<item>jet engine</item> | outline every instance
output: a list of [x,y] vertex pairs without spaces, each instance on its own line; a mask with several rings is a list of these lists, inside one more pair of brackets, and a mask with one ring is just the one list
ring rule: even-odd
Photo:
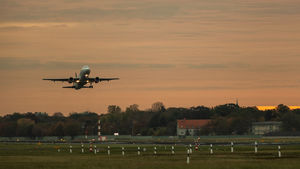
[[95,83],[96,83],[100,82],[100,78],[98,77],[95,78]]
[[68,80],[69,83],[73,83],[74,79],[73,77],[70,77]]

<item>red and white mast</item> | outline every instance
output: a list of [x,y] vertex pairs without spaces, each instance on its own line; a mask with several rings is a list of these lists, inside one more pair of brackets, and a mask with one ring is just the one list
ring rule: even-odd
[[100,118],[98,121],[98,141],[99,141],[103,140],[101,138],[101,130],[100,132],[101,128],[100,123]]

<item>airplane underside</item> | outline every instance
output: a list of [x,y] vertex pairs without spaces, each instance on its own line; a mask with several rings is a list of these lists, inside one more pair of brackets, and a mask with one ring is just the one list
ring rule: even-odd
[[83,86],[79,87],[73,86],[64,86],[61,88],[73,88],[77,90],[81,89],[82,88],[93,88],[93,86]]

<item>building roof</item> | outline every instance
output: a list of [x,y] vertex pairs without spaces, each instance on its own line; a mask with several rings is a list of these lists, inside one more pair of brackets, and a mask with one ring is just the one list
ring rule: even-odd
[[177,124],[178,128],[183,129],[192,128],[190,129],[195,129],[200,128],[208,124],[211,120],[209,119],[193,120],[188,120],[185,119],[181,120],[177,120]]

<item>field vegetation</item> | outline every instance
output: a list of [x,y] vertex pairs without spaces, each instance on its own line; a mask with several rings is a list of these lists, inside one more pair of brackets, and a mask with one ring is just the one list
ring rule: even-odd
[[[88,151],[88,144],[85,144],[85,153],[81,153],[81,144],[72,144],[72,154],[69,150],[70,144],[6,144],[2,143],[0,146],[0,168],[7,169],[46,169],[50,168],[63,169],[94,169],[98,168],[105,169],[111,169],[115,168],[122,169],[138,169],[143,168],[147,169],[168,168],[199,168],[222,169],[242,168],[281,169],[292,169],[299,168],[300,164],[300,145],[281,145],[282,158],[278,157],[277,145],[260,145],[258,148],[258,153],[254,153],[254,145],[246,145],[234,146],[234,152],[230,153],[230,146],[213,146],[213,154],[210,154],[209,146],[200,146],[198,152],[193,148],[193,152],[191,155],[190,164],[186,164],[187,152],[187,146],[181,145],[109,145],[111,153],[109,156],[107,153],[107,144],[96,144],[99,151],[97,154]],[[174,146],[175,155],[171,155],[171,146]],[[137,146],[141,148],[141,155],[136,154],[138,150]],[[125,154],[123,157],[121,147],[125,147]],[[154,147],[157,147],[157,154],[154,156]],[[145,147],[146,151],[142,151]]]

